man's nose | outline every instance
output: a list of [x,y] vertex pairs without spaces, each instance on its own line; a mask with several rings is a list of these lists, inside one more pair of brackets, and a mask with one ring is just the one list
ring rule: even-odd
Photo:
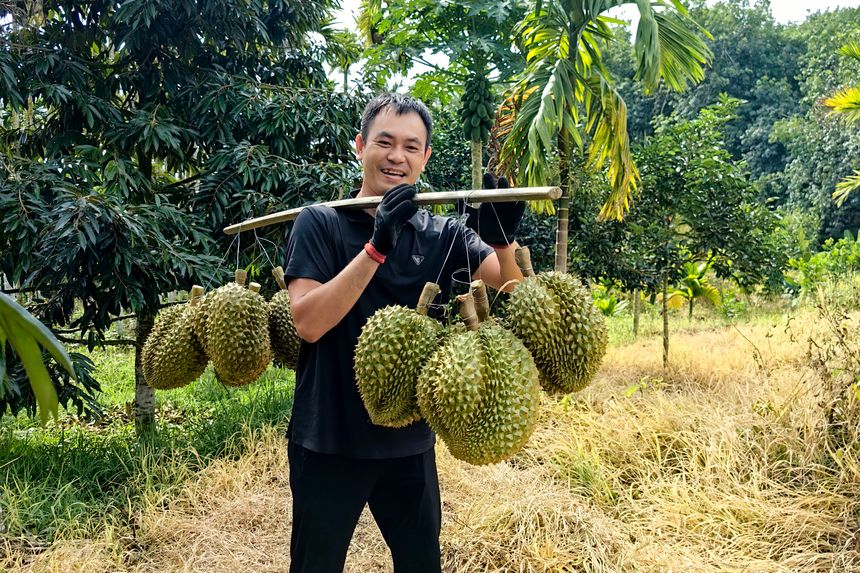
[[404,151],[401,146],[397,145],[392,145],[390,149],[389,148],[388,159],[389,161],[398,163],[403,161],[405,159],[405,155]]

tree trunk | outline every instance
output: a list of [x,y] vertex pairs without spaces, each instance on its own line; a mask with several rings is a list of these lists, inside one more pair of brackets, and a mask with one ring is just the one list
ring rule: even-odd
[[559,200],[557,212],[557,228],[556,237],[555,270],[561,272],[567,272],[567,253],[569,226],[569,205],[574,192],[574,183],[571,174],[571,143],[567,134],[562,131],[559,135],[559,159],[560,183],[562,190],[562,194]]
[[483,145],[481,141],[471,141],[471,169],[472,189],[477,190],[482,189],[483,161]]
[[669,344],[669,333],[668,310],[668,273],[664,271],[662,285],[663,295],[662,306],[663,328],[663,367],[668,368]]
[[691,295],[691,297],[689,301],[688,320],[688,324],[692,322],[693,315],[694,299]]
[[636,288],[633,292],[633,334],[635,339],[638,335],[639,330],[640,312],[640,289]]
[[155,415],[155,401],[154,390],[145,383],[143,374],[142,359],[142,352],[144,344],[154,324],[155,314],[143,309],[137,316],[137,323],[135,341],[135,426],[139,435],[154,429]]
[[349,68],[345,67],[343,71],[343,91],[344,93],[348,93],[348,82]]

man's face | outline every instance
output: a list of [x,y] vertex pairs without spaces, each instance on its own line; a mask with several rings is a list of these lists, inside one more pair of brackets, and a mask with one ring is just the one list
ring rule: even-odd
[[369,127],[367,141],[359,134],[355,140],[358,159],[363,163],[363,174],[362,195],[381,196],[388,190],[402,183],[414,184],[423,171],[432,151],[426,146],[427,131],[420,116],[415,111],[400,115],[386,107],[372,121]]

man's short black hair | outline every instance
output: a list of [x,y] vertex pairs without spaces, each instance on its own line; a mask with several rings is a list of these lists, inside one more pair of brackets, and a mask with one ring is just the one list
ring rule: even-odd
[[425,150],[429,147],[432,130],[432,117],[431,113],[425,104],[412,96],[396,93],[383,93],[376,96],[368,102],[362,115],[360,127],[361,136],[366,141],[369,136],[370,125],[374,118],[384,109],[391,108],[396,114],[401,115],[414,112],[419,115],[425,126],[427,133],[427,137],[425,145]]

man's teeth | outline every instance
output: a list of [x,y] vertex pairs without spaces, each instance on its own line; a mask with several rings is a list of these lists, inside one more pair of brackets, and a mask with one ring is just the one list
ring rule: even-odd
[[405,174],[401,172],[394,171],[383,169],[382,171],[384,174],[396,176],[404,176]]

